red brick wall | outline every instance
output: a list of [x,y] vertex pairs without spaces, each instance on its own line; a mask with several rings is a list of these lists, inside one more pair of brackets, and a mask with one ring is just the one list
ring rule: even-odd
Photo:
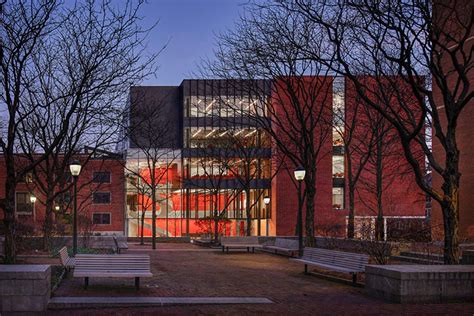
[[[474,150],[473,142],[474,136],[474,101],[471,100],[465,107],[458,119],[458,123],[456,133],[457,144],[460,152],[459,169],[461,175],[460,182],[459,201],[460,207],[459,214],[460,234],[461,240],[465,239],[474,240],[474,214],[473,210],[474,200],[474,162],[473,164]],[[443,222],[441,209],[438,203],[433,200],[432,221],[433,233],[439,236],[439,233],[443,226]],[[440,91],[436,84],[433,84],[433,91],[442,121],[445,123],[446,118],[443,110],[444,104],[442,96]],[[472,13],[473,2],[469,0],[457,0],[456,10],[461,14],[466,12],[472,20],[471,11]],[[444,160],[445,152],[435,137],[433,143],[433,151],[436,158],[442,164]],[[447,25],[438,25],[455,37],[462,29],[455,23]],[[465,54],[472,53],[474,42],[474,31],[471,27],[471,34],[465,45]],[[435,16],[443,17],[451,11],[443,6],[434,5]],[[433,172],[433,187],[441,192],[442,179],[439,174]],[[453,67],[450,59],[446,56],[442,61],[442,65],[446,74]],[[468,77],[471,85],[469,90],[472,92],[474,80],[474,72],[471,67]],[[456,77],[452,75],[450,85],[454,85],[456,81]],[[448,47],[453,46],[455,42],[446,44]],[[470,63],[472,64],[473,60],[471,56]],[[445,11],[439,10],[443,7]]]
[[[314,78],[303,78],[306,82],[296,81],[298,85],[306,84],[309,90],[319,93],[314,101],[301,96],[301,104],[312,102],[309,106],[314,111],[313,115],[316,116],[322,106],[325,117],[321,120],[321,124],[320,128],[326,132],[324,129],[329,129],[329,133],[323,141],[320,141],[320,134],[315,133],[315,147],[322,143],[317,163],[316,180],[315,217],[315,224],[316,228],[335,222],[334,218],[342,212],[336,210],[337,214],[335,217],[332,208],[332,137],[330,123],[323,124],[322,122],[330,122],[331,118],[332,100],[332,79],[325,79],[319,78],[315,82]],[[294,166],[287,158],[286,160],[288,169],[282,170],[275,176],[272,182],[272,220],[276,221],[272,227],[271,233],[282,236],[295,235],[296,222],[297,218],[297,190],[292,181]],[[273,107],[275,110],[276,115],[280,115],[281,124],[290,124],[289,119],[284,113],[284,109],[291,114],[294,110],[284,92],[274,89],[272,97]],[[296,150],[293,141],[286,137],[280,132],[278,127],[275,127],[275,132],[280,134],[281,139],[287,143],[287,147]],[[303,220],[305,217],[305,205],[303,211]],[[314,130],[321,130],[318,127]]]
[[[384,159],[384,165],[387,171],[404,170],[403,174],[398,174],[385,181],[387,188],[384,192],[384,216],[425,216],[425,196],[416,184],[412,171],[404,159],[401,146],[398,142],[391,151],[399,151],[400,155],[395,155]],[[317,168],[315,216],[315,226],[317,234],[328,235],[344,235],[346,227],[346,218],[348,214],[347,183],[346,179],[346,195],[345,208],[340,210],[333,209],[332,202],[332,188],[333,184],[332,173],[332,135],[324,143],[321,156],[317,163]],[[281,170],[272,181],[272,213],[271,234],[294,236],[297,216],[297,190],[289,177],[293,177],[293,169],[289,170]],[[361,185],[356,195],[355,216],[373,216],[377,215],[366,205],[374,205],[376,200],[375,195],[367,190],[363,190]],[[346,81],[346,117],[350,117],[353,110],[354,99],[347,96],[354,95],[353,91],[348,90]],[[373,167],[369,164],[361,176],[368,181],[373,181]],[[319,101],[332,112],[332,96]],[[359,138],[363,139],[368,131],[358,127],[357,132]]]
[[[80,175],[78,179],[78,214],[87,216],[92,224],[92,214],[95,212],[102,212],[111,213],[111,225],[93,225],[92,230],[99,232],[115,232],[120,233],[124,232],[124,213],[125,199],[123,162],[116,160],[90,159],[83,167]],[[37,198],[34,209],[34,215],[23,215],[19,217],[18,221],[32,226],[40,233],[45,214],[44,198],[39,190],[35,189],[33,184],[18,183],[17,188],[17,192],[29,192],[34,194]],[[92,191],[111,192],[111,204],[93,204],[92,197]],[[111,173],[111,183],[96,184],[92,182],[93,173],[97,171],[107,171]],[[0,162],[0,198],[3,198],[5,194],[5,166],[2,159]],[[66,212],[72,212],[72,201],[69,208]],[[0,219],[3,219],[3,210],[0,214]]]

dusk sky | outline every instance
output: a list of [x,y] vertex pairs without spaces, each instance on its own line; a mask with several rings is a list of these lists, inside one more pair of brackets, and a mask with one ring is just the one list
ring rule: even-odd
[[144,26],[149,26],[159,18],[159,23],[150,35],[149,51],[158,51],[169,39],[169,44],[159,57],[158,62],[160,68],[155,78],[151,78],[144,82],[143,85],[179,85],[183,79],[193,77],[193,72],[197,71],[197,65],[202,58],[212,57],[215,40],[214,34],[233,27],[234,23],[239,18],[239,13],[243,11],[243,5],[248,1],[244,0],[153,0],[146,4],[142,13],[145,17]]

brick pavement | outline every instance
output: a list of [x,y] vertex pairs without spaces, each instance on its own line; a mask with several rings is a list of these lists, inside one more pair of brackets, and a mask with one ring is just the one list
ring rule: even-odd
[[291,262],[286,257],[260,253],[233,252],[224,254],[217,250],[213,251],[188,244],[167,244],[158,244],[158,251],[153,251],[148,247],[131,245],[130,252],[151,254],[153,278],[141,280],[142,289],[135,292],[133,279],[91,279],[89,289],[83,290],[83,280],[68,277],[55,292],[54,296],[175,296],[179,297],[200,296],[246,296],[265,297],[275,302],[274,304],[254,305],[199,305],[138,308],[119,308],[57,311],[53,313],[62,315],[99,313],[105,315],[152,314],[156,313],[174,315],[220,315],[263,314],[296,315],[340,314],[357,315],[364,314],[381,315],[405,314],[409,315],[442,314],[474,315],[474,303],[461,302],[448,304],[430,304],[408,305],[392,304],[366,296],[364,289],[346,285],[312,276],[304,275],[302,265]]

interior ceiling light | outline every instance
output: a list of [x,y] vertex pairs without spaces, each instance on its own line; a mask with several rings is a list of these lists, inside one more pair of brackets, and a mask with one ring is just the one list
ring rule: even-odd
[[207,112],[208,111],[211,106],[212,108],[212,105],[216,102],[215,98],[206,108],[205,111]]
[[229,130],[227,130],[223,132],[219,135],[221,137],[228,133]]
[[193,135],[192,133],[192,137],[194,137],[198,135],[201,131],[203,129],[198,129]]
[[254,134],[257,130],[255,128],[252,132],[248,133],[245,137],[248,137]]
[[244,131],[242,128],[241,130],[234,134],[234,136],[236,136],[240,134]]
[[212,130],[205,136],[206,138],[213,134],[217,129],[214,129]]

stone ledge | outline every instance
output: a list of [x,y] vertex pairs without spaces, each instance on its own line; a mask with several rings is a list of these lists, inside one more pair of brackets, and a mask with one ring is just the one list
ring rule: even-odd
[[47,275],[50,275],[50,265],[0,265],[0,280],[38,280],[45,279]]
[[369,295],[401,303],[417,303],[455,301],[460,301],[474,299],[474,266],[456,265],[390,265],[382,266],[368,265],[366,269],[365,287]]
[[0,265],[0,312],[22,312],[45,311],[51,294],[51,269],[49,265]]

